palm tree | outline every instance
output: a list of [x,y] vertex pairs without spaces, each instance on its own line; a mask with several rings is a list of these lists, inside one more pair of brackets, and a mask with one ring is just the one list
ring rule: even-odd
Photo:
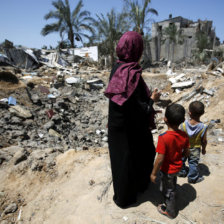
[[125,6],[125,10],[127,10],[130,20],[133,26],[133,30],[143,35],[144,45],[144,49],[143,56],[144,66],[142,67],[147,67],[151,62],[151,50],[149,42],[150,31],[150,27],[151,15],[158,15],[158,13],[155,9],[151,8],[150,7],[151,0],[142,0],[142,4],[140,4],[138,0],[124,0]]
[[100,42],[99,47],[99,52],[100,50],[103,55],[110,55],[111,59],[111,64],[113,67],[115,56],[115,47],[117,42],[121,36],[125,31],[129,30],[128,20],[126,20],[127,16],[127,14],[123,13],[116,13],[114,9],[111,10],[111,11],[104,16],[103,14],[97,15],[96,14],[97,20],[95,21],[95,25],[98,32],[97,33],[97,40]]
[[151,0],[143,0],[141,5],[138,0],[133,1],[131,0],[124,0],[126,6],[129,13],[129,16],[134,26],[134,30],[142,34],[144,34],[144,30],[147,29],[149,32],[150,28],[150,23],[149,23],[151,19],[150,16],[151,14],[156,15],[158,15],[158,12],[154,9],[149,7],[149,2],[150,4]]
[[[212,48],[212,44],[207,34],[200,30],[196,33],[196,43],[197,49],[194,49],[193,53],[194,59],[197,63],[202,63],[206,62],[206,58],[208,58],[208,55],[206,51],[203,50],[206,49],[210,49]],[[213,55],[210,56],[213,57]]]
[[73,11],[71,11],[70,7],[69,0],[56,0],[58,1],[53,1],[52,4],[54,6],[55,10],[53,12],[53,10],[46,14],[44,18],[47,20],[50,19],[54,19],[57,21],[56,22],[49,24],[45,25],[41,32],[42,35],[45,36],[53,32],[59,32],[60,36],[63,42],[64,33],[65,35],[66,33],[67,37],[67,38],[70,42],[71,47],[75,47],[75,39],[78,41],[83,41],[83,37],[88,39],[91,37],[86,33],[90,32],[92,35],[93,31],[92,24],[95,20],[91,17],[90,16],[90,12],[86,11],[81,11],[81,10],[83,6],[83,2],[84,1],[80,0]]
[[197,45],[198,48],[200,53],[204,51],[203,50],[207,48],[211,48],[211,46],[209,45],[211,45],[210,41],[208,37],[208,35],[207,35],[203,32],[202,31],[198,31],[196,35]]
[[167,38],[168,42],[168,61],[170,58],[170,46],[172,43],[172,58],[171,60],[175,59],[174,58],[174,53],[175,45],[176,43],[183,44],[183,40],[184,36],[182,35],[183,31],[182,29],[177,29],[177,27],[174,23],[170,23],[168,27],[166,27],[164,31],[165,37],[165,41]]

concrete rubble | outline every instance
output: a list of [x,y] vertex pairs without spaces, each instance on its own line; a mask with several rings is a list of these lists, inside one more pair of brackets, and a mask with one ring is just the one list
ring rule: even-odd
[[[101,90],[104,85],[101,79],[101,85],[97,85],[97,88],[87,88],[85,84],[94,85],[99,81],[90,82],[84,78],[71,77],[67,79],[59,89],[52,87],[54,83],[47,82],[40,78],[37,81],[35,77],[27,82],[25,88],[19,89],[18,94],[12,93],[11,95],[17,100],[17,105],[8,105],[8,103],[3,101],[0,102],[1,111],[0,111],[2,119],[0,121],[3,128],[0,133],[6,135],[4,142],[1,142],[2,147],[8,144],[13,144],[18,142],[22,145],[33,147],[53,147],[55,144],[64,148],[66,146],[67,148],[76,147],[86,144],[87,146],[91,146],[95,145],[95,140],[99,138],[99,136],[94,134],[97,129],[106,127],[106,117],[102,115],[96,106],[97,102],[101,100],[105,100]],[[49,129],[50,129],[61,134],[59,135],[53,135],[54,137],[49,137]],[[52,109],[53,114],[50,118],[47,112]],[[35,84],[35,81],[44,82],[41,84]],[[2,99],[9,96],[5,95],[1,94]],[[20,102],[22,98],[27,102]],[[42,134],[42,139],[38,135]],[[89,132],[85,132],[87,128]]]
[[[57,52],[39,51],[33,51],[30,49],[17,49],[13,47],[5,50],[6,55],[1,55],[1,59],[0,76],[1,91],[0,92],[0,123],[2,128],[0,130],[1,137],[0,146],[0,165],[12,162],[15,166],[26,160],[26,166],[31,168],[32,171],[44,169],[42,168],[50,169],[55,164],[54,159],[57,155],[71,148],[78,150],[86,150],[90,147],[101,147],[107,145],[107,131],[105,131],[107,123],[107,114],[102,112],[101,108],[97,107],[99,102],[108,102],[103,94],[103,88],[108,76],[103,75],[109,71],[99,71],[94,63],[79,56],[66,56],[65,52],[61,53]],[[6,58],[11,58],[6,64]],[[16,61],[17,55],[20,61]]]
[[[8,146],[16,143],[23,147],[38,148],[55,147],[66,149],[73,148],[82,149],[83,145],[87,147],[91,146],[95,147],[104,145],[107,139],[106,132],[97,132],[106,128],[107,119],[106,114],[103,115],[97,105],[98,102],[106,100],[103,94],[103,89],[107,80],[103,75],[104,71],[99,71],[95,66],[83,66],[81,62],[76,64],[75,69],[71,66],[60,66],[52,67],[45,64],[36,69],[29,71],[22,69],[18,70],[13,67],[6,67],[2,66],[0,72],[0,80],[4,81],[13,85],[23,85],[23,88],[15,88],[14,92],[6,89],[0,96],[1,117],[0,121],[2,126],[1,133],[4,137],[0,147]],[[183,93],[176,102],[196,100],[202,100],[207,106],[209,103],[209,98],[214,96],[217,91],[215,87],[208,89],[203,87],[203,73],[188,68],[179,72],[177,70],[166,76],[171,84],[171,88],[178,94]],[[169,72],[171,66],[175,68],[169,61],[167,68]],[[184,91],[192,88],[192,91],[184,95]],[[30,77],[25,80],[24,77]],[[31,51],[27,51],[31,55]],[[204,74],[208,75],[206,71]]]

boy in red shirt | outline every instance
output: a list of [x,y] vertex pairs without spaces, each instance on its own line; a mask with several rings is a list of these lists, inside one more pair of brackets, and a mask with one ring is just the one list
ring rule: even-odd
[[167,131],[159,136],[156,151],[158,153],[155,161],[153,170],[150,177],[151,181],[155,183],[157,174],[160,169],[161,182],[160,183],[160,190],[163,194],[165,198],[165,203],[158,205],[157,209],[161,214],[165,215],[170,218],[175,218],[177,214],[175,196],[176,198],[176,193],[177,173],[181,170],[182,164],[182,156],[187,156],[189,153],[189,141],[188,137],[186,133],[178,129],[179,125],[185,120],[185,110],[182,105],[176,104],[172,104],[166,108],[165,116],[164,120],[168,127]]

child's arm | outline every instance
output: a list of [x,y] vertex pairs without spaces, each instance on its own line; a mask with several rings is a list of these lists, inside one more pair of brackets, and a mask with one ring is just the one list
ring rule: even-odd
[[190,153],[190,152],[189,148],[185,148],[183,151],[183,157],[188,158]]
[[157,174],[164,160],[165,155],[163,154],[159,154],[158,152],[156,159],[156,160],[154,164],[154,165],[150,178],[153,183],[155,183],[156,177]]
[[206,154],[207,138],[207,129],[202,138],[202,153],[203,155]]
[[183,148],[182,156],[186,158],[188,158],[190,154],[190,148],[189,150],[190,147],[189,138],[186,134],[186,140],[185,144]]

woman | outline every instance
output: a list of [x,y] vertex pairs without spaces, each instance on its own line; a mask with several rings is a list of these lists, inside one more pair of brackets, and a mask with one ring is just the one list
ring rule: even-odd
[[155,152],[152,135],[150,129],[154,128],[154,116],[155,112],[152,105],[154,101],[159,99],[160,94],[156,88],[151,94],[141,75],[142,70],[138,62],[140,60],[143,50],[143,41],[141,35],[133,31],[129,31],[124,34],[119,41],[116,50],[117,55],[119,59],[117,63],[113,68],[111,72],[109,84],[104,94],[109,98],[108,138],[112,173],[114,192],[114,201],[118,206],[123,208],[128,206],[136,201],[137,193],[142,192],[146,189],[150,180],[149,178],[153,167]]

